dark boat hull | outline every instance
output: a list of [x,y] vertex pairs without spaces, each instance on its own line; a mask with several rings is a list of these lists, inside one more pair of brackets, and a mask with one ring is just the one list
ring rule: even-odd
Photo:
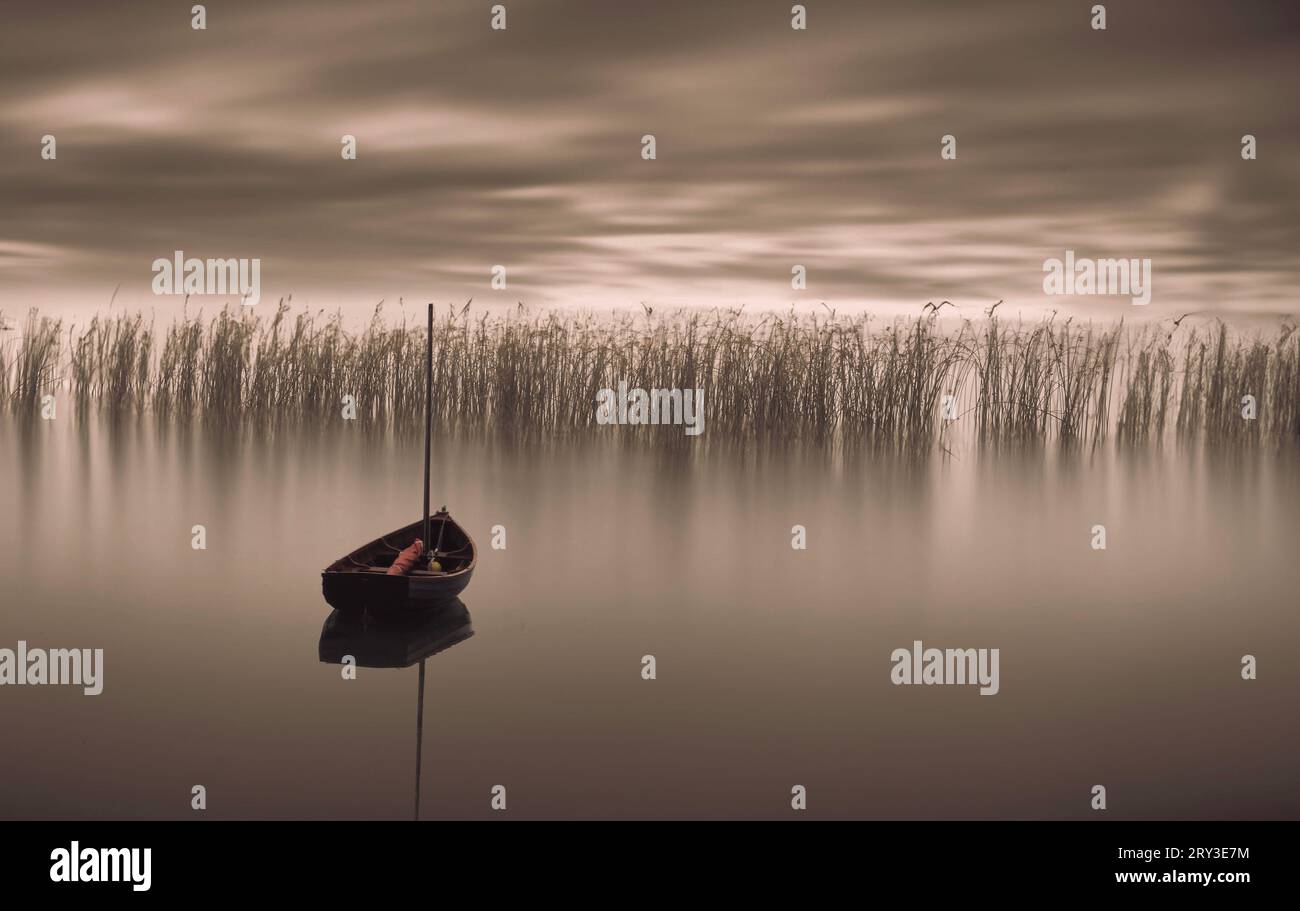
[[[423,535],[423,521],[418,521],[374,540],[331,564],[322,572],[322,589],[326,602],[341,612],[349,613],[367,610],[376,615],[386,615],[454,601],[469,583],[476,563],[476,548],[471,538],[451,517],[440,514],[432,517],[431,537],[436,544],[441,533],[443,542],[438,559],[443,565],[443,572],[415,570],[407,574],[389,575],[387,571],[397,553]],[[439,527],[445,521],[445,530]]]

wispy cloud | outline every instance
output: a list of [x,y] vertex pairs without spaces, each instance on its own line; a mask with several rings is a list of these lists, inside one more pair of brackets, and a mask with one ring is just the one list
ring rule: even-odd
[[[1300,15],[1290,4],[1112,3],[1107,32],[1093,32],[1076,2],[1013,0],[986,4],[817,2],[805,33],[790,30],[787,6],[674,2],[628,5],[589,0],[512,0],[506,32],[491,31],[487,6],[382,0],[369,3],[210,4],[208,31],[191,31],[188,10],[141,2],[32,5],[5,24],[10,52],[0,62],[0,195],[10,247],[0,249],[0,292],[58,286],[98,307],[101,289],[123,282],[123,298],[148,302],[149,262],[178,248],[203,256],[260,256],[266,292],[340,302],[409,296],[633,307],[642,300],[784,307],[793,301],[913,308],[933,296],[1043,305],[1041,260],[1066,248],[1155,259],[1156,307],[1286,309],[1300,264],[1300,200],[1294,166],[1300,148],[1294,63]],[[486,288],[492,264],[509,267],[510,288],[496,296]],[[1238,144],[1247,131],[1259,136],[1260,159],[1243,163]],[[789,288],[791,264],[809,266],[808,292]],[[658,160],[642,161],[639,138],[652,132],[658,141]],[[957,136],[958,161],[939,160],[942,135]],[[57,136],[59,159],[40,160],[40,136]],[[340,160],[341,135],[357,137],[358,160]]]

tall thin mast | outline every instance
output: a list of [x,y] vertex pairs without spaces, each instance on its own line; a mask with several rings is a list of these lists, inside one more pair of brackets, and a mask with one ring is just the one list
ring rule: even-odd
[[430,484],[432,405],[431,399],[432,387],[432,343],[434,304],[429,302],[427,314],[426,396],[426,415],[423,490],[424,489],[422,518],[423,524],[424,563],[429,562],[431,552],[430,545],[431,530],[430,515]]

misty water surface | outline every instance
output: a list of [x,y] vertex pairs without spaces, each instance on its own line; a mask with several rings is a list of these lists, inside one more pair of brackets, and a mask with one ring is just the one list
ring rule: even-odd
[[[551,450],[486,440],[436,445],[434,505],[445,503],[480,544],[479,571],[463,597],[477,634],[427,662],[422,817],[488,818],[491,787],[506,785],[509,817],[789,817],[792,786],[808,788],[808,817],[1088,817],[1091,787],[1107,786],[1110,817],[1294,817],[1300,809],[1294,759],[1300,739],[1295,716],[1300,465],[1293,455],[1165,449],[1071,455],[962,452],[958,458],[834,465],[816,456],[663,458],[639,444]],[[105,648],[104,694],[90,698],[71,686],[0,689],[6,748],[0,752],[0,817],[189,818],[192,785],[208,788],[207,818],[409,817],[414,773],[416,669],[362,669],[354,682],[317,657],[325,606],[318,572],[338,555],[418,517],[421,449],[418,440],[369,439],[353,425],[273,434],[158,425],[149,417],[34,420],[5,416],[0,424],[0,646]],[[892,686],[889,653],[920,638],[929,647],[1000,648],[1000,693],[982,697],[974,687]],[[1259,680],[1241,680],[1242,655],[1258,656]],[[1107,525],[1108,550],[1090,548],[1092,525]],[[792,525],[807,526],[807,551],[791,550]],[[193,525],[207,527],[207,550],[191,549]],[[642,656],[656,656],[657,680],[641,679]],[[506,526],[506,550],[488,547],[495,524]]]

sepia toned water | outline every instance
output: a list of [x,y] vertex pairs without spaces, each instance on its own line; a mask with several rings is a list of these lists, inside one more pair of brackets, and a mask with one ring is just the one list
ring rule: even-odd
[[[483,441],[437,442],[433,505],[447,504],[481,548],[477,575],[463,596],[475,634],[427,660],[420,809],[421,818],[793,818],[791,788],[807,788],[807,818],[1087,818],[1094,785],[1107,787],[1107,818],[1268,818],[1300,814],[1296,697],[1300,690],[1300,461],[1294,454],[1212,453],[1176,448],[1060,455],[959,450],[957,458],[839,464],[813,456],[665,458],[635,443],[554,450]],[[0,686],[0,818],[410,818],[415,784],[417,669],[360,668],[352,681],[317,652],[328,609],[320,595],[320,569],[349,550],[419,517],[421,442],[370,439],[352,425],[277,434],[186,429],[145,418],[31,421],[0,417],[0,648],[104,648],[104,693],[91,698],[75,687]],[[999,648],[1000,692],[982,697],[974,686],[893,686],[890,653],[917,640],[939,648]],[[190,809],[192,786],[207,788],[207,811]],[[1245,654],[1257,656],[1258,680],[1241,679]],[[792,550],[792,525],[806,526],[807,550]],[[193,525],[206,526],[207,549],[191,548]],[[491,549],[492,526],[505,526],[506,549]],[[1106,525],[1107,550],[1091,548],[1096,524]],[[489,806],[496,785],[508,794],[504,813]],[[642,679],[642,657],[653,655],[657,679]]]

